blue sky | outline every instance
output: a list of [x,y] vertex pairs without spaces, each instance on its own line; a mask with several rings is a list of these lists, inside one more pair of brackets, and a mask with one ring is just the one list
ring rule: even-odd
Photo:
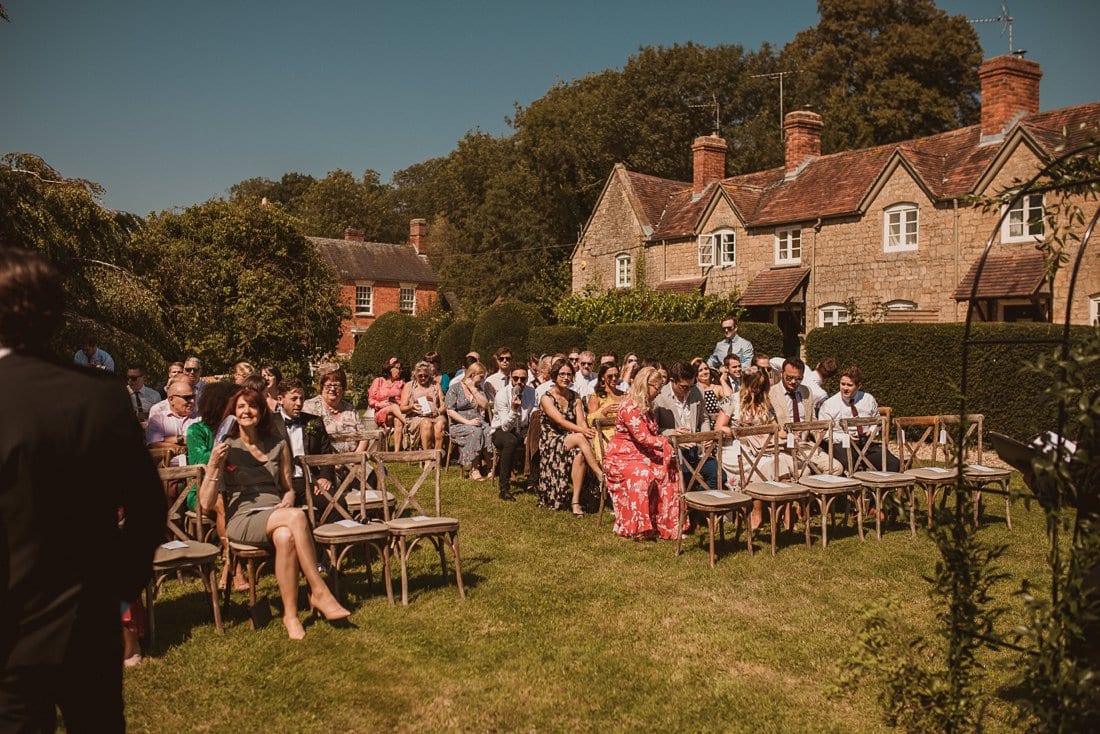
[[[254,176],[278,177],[287,170],[322,176],[338,166],[358,174],[371,167],[387,179],[393,171],[447,152],[471,128],[504,134],[514,103],[525,104],[543,95],[554,82],[621,65],[639,46],[692,41],[707,45],[733,42],[753,50],[766,41],[781,47],[798,31],[818,22],[813,0],[636,2],[617,0],[514,2],[410,0],[402,2],[193,0],[185,3],[162,0],[2,0],[13,22],[0,24],[0,66],[3,70],[3,106],[0,112],[0,150],[37,153],[67,176],[93,179],[106,187],[106,205],[138,213],[189,205],[223,194],[232,183]],[[1010,3],[1016,45],[1044,67],[1040,104],[1047,109],[1100,100],[1100,79],[1095,30],[1100,27],[1100,2],[1079,0],[1016,0]],[[940,0],[939,6],[970,18],[998,16],[1000,0]],[[977,26],[987,57],[1008,52],[999,23]]]

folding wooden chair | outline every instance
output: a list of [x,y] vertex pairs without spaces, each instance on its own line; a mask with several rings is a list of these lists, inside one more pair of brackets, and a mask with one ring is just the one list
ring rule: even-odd
[[[383,503],[384,518],[391,535],[390,548],[396,551],[401,568],[402,590],[402,605],[408,605],[408,561],[410,552],[422,538],[428,539],[439,553],[444,581],[447,577],[445,546],[449,545],[453,556],[456,580],[460,598],[466,599],[462,580],[458,540],[459,520],[441,515],[440,478],[441,450],[422,450],[401,453],[377,452],[374,456],[380,491],[392,490],[397,499],[397,506],[392,516],[386,503]],[[428,515],[415,496],[430,476],[434,480],[434,515]],[[401,466],[419,470],[418,477],[411,486],[406,486],[393,470]],[[411,509],[420,514],[405,517],[404,513]]]
[[[613,429],[616,423],[615,419],[604,418],[594,419],[592,425],[596,432],[596,437],[600,450],[600,457],[605,456],[609,440],[603,431],[609,428]],[[597,527],[601,526],[606,501],[608,497],[608,490],[605,476],[601,476],[600,483],[600,496],[599,507],[597,515]]]
[[[682,551],[683,529],[690,509],[705,514],[707,521],[709,545],[709,565],[714,568],[716,560],[715,534],[717,530],[724,545],[724,515],[733,512],[736,519],[735,539],[740,533],[741,520],[745,519],[747,531],[749,525],[746,514],[752,504],[751,498],[742,492],[726,489],[722,479],[723,470],[719,453],[723,437],[721,432],[708,431],[704,432],[672,435],[670,439],[681,467],[687,469],[689,476],[686,486],[682,486],[676,555],[680,555]],[[710,489],[700,472],[707,458],[713,458],[717,466],[718,489]],[[699,448],[697,461],[693,463],[687,460],[684,453],[685,445],[696,444]],[[747,544],[749,555],[753,553],[751,531],[747,533]]]
[[[352,548],[362,546],[366,551],[368,583],[372,583],[370,552],[375,551],[382,560],[384,585],[390,604],[394,603],[389,564],[389,529],[385,522],[366,520],[366,503],[365,490],[358,490],[360,510],[359,519],[355,519],[345,506],[352,485],[359,481],[361,487],[366,487],[367,465],[367,453],[308,455],[301,457],[306,486],[305,493],[307,510],[315,544],[324,548],[328,556],[334,595],[340,599],[339,584],[342,563]],[[314,474],[321,466],[345,466],[349,470],[338,485],[326,491],[316,485]],[[318,512],[315,493],[326,500],[326,506]],[[379,499],[379,503],[384,508],[386,504]]]
[[[915,487],[924,491],[927,516],[927,527],[931,528],[933,520],[933,510],[936,494],[944,488],[955,483],[957,478],[957,469],[947,465],[945,452],[943,462],[938,461],[939,447],[937,436],[940,425],[937,416],[922,416],[904,417],[893,420],[896,427],[898,452],[901,471],[914,480]],[[915,489],[911,494],[911,513],[915,512],[914,504],[916,493]],[[928,459],[921,457],[921,453],[928,451]],[[915,520],[912,529],[915,533]]]
[[[861,483],[861,505],[865,500],[865,490],[871,490],[875,503],[876,538],[881,540],[881,522],[883,518],[883,501],[891,491],[911,490],[914,480],[903,473],[887,471],[888,436],[886,432],[887,419],[884,414],[877,417],[863,417],[841,418],[839,422],[841,430],[848,436],[850,427],[867,431],[866,439],[861,445],[848,439],[845,447],[847,455],[849,476]],[[880,468],[876,469],[872,455],[877,445],[880,452]],[[911,532],[915,535],[915,519],[910,502],[910,522]],[[860,468],[867,467],[866,471]]]
[[[828,525],[833,519],[833,505],[838,497],[848,497],[856,509],[859,538],[863,541],[863,516],[860,498],[862,485],[858,481],[848,477],[833,475],[832,470],[836,462],[833,453],[832,432],[833,424],[831,420],[789,422],[783,427],[788,434],[796,436],[793,447],[789,448],[794,464],[792,480],[809,490],[811,498],[817,501],[821,517],[822,547],[828,547]],[[828,473],[810,475],[810,458],[817,450],[828,454]],[[805,520],[809,525],[810,519],[808,515]]]
[[[181,491],[170,505],[166,522],[167,534],[171,536],[170,540],[156,548],[153,560],[153,575],[145,589],[145,601],[148,617],[148,645],[150,650],[155,647],[155,628],[154,599],[160,586],[168,576],[177,574],[183,570],[192,569],[197,572],[210,595],[215,626],[220,634],[223,630],[215,574],[216,562],[221,552],[219,547],[192,539],[178,523],[186,493]],[[196,481],[201,485],[205,473],[203,464],[179,467],[164,467],[157,470],[165,486],[180,479],[185,482]],[[199,525],[201,533],[202,522],[200,513]]]
[[[1011,495],[1007,489],[1012,473],[1012,469],[1002,469],[986,466],[982,463],[983,459],[984,414],[967,414],[964,424],[960,424],[958,415],[937,415],[940,425],[940,433],[939,438],[948,460],[957,455],[961,447],[965,464],[963,475],[964,483],[974,488],[974,520],[975,528],[979,523],[982,492],[992,485],[997,487],[996,492],[1005,495],[1006,525],[1011,531]],[[976,454],[977,463],[970,463],[972,448]]]
[[[780,506],[795,502],[801,506],[805,519],[805,541],[808,548],[811,544],[809,513],[811,491],[802,484],[779,481],[780,456],[778,435],[780,426],[773,423],[767,425],[732,429],[734,436],[741,443],[742,449],[738,458],[739,469],[742,475],[742,491],[754,500],[766,503],[769,511],[772,556],[776,554],[778,525],[777,520]],[[764,436],[764,445],[749,455],[749,469],[747,474],[744,469],[747,453],[743,439]],[[771,470],[769,477],[764,463],[770,458]]]

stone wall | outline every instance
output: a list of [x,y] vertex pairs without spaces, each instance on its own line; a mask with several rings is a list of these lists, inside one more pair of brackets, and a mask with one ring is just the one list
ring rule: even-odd
[[615,287],[615,257],[624,252],[630,254],[635,272],[638,259],[642,256],[645,233],[629,200],[620,167],[616,167],[606,188],[598,202],[589,224],[585,230],[572,258],[572,292],[579,293],[589,286],[601,291]]

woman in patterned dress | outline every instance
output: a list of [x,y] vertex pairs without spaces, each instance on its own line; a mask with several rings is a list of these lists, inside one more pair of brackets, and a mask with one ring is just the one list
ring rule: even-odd
[[399,450],[404,429],[404,416],[400,409],[400,398],[405,384],[401,377],[402,365],[397,357],[390,357],[384,365],[380,376],[373,381],[368,392],[368,404],[374,411],[374,422],[381,428],[390,428],[397,437],[395,450]]
[[484,479],[478,467],[482,454],[488,451],[491,445],[489,422],[486,417],[488,402],[481,388],[486,372],[485,366],[481,362],[476,362],[466,369],[462,378],[452,382],[445,398],[445,406],[450,422],[450,435],[453,442],[459,446],[459,464],[468,470],[470,479],[476,481]]
[[571,503],[574,516],[580,517],[584,515],[581,497],[587,465],[598,479],[603,475],[593,455],[590,442],[596,431],[584,424],[582,400],[570,389],[575,372],[567,360],[559,360],[551,367],[550,376],[553,386],[540,398],[540,408],[542,415],[539,448],[540,453],[538,494],[540,506],[562,509]]
[[[441,448],[446,421],[442,411],[444,398],[439,384],[432,380],[430,364],[422,360],[416,364],[413,370],[413,380],[405,384],[402,393],[400,405],[402,411],[407,417],[407,431],[414,440],[419,436],[421,449],[425,450]],[[422,397],[426,402],[426,411],[421,401]]]
[[[320,395],[305,401],[302,408],[303,412],[322,417],[327,432],[332,436],[364,431],[365,427],[357,412],[351,404],[343,400],[347,384],[347,378],[343,368],[336,364],[329,363],[321,366],[318,371],[319,379]],[[367,450],[367,440],[332,440],[333,448],[336,453],[361,452]]]
[[705,360],[700,359],[697,366],[696,381],[697,386],[703,394],[705,410],[708,415],[713,416],[719,412],[721,401],[725,397],[718,385],[713,383],[714,373]]
[[614,532],[619,535],[642,539],[664,538],[672,539],[678,536],[680,476],[671,442],[660,434],[652,408],[652,402],[661,389],[662,381],[654,368],[646,367],[639,371],[617,414],[615,430],[603,461],[608,490],[613,499],[615,515]]

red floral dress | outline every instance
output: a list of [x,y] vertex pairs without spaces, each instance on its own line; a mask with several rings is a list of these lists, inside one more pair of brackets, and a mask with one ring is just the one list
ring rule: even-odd
[[680,474],[671,445],[665,437],[661,436],[653,412],[642,414],[630,399],[622,403],[617,415],[614,433],[608,445],[603,464],[609,492],[613,498],[615,514],[614,533],[629,537],[650,533],[655,530],[661,538],[670,539],[677,537],[679,514]]

